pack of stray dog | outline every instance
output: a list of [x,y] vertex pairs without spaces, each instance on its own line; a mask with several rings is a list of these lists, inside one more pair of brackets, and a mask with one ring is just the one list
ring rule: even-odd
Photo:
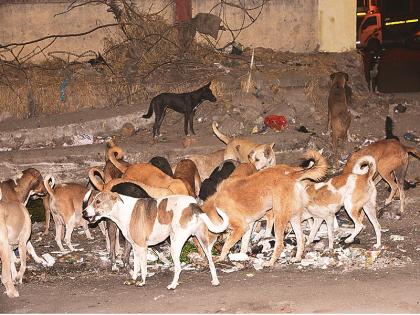
[[[379,222],[376,184],[383,179],[392,189],[384,205],[390,204],[398,190],[400,203],[399,216],[403,215],[405,202],[404,183],[410,154],[419,159],[419,150],[402,144],[392,131],[392,120],[387,116],[385,126],[386,138],[373,143],[351,154],[340,173],[327,179],[329,165],[321,150],[309,150],[302,155],[304,163],[290,165],[277,163],[274,149],[275,143],[256,143],[245,137],[231,137],[222,132],[217,122],[213,122],[212,129],[215,136],[226,144],[225,148],[208,154],[187,155],[173,165],[164,156],[155,156],[147,162],[128,163],[123,148],[110,139],[106,143],[106,153],[103,167],[93,167],[85,175],[92,185],[92,190],[78,183],[61,183],[51,174],[42,174],[34,168],[25,169],[13,179],[6,179],[0,182],[0,250],[2,266],[2,282],[9,298],[20,296],[14,284],[21,283],[25,273],[27,252],[40,264],[47,265],[46,261],[37,255],[31,241],[31,222],[26,203],[30,197],[43,198],[46,219],[44,234],[49,233],[50,215],[55,223],[55,246],[63,252],[76,250],[71,241],[73,229],[82,227],[87,238],[92,238],[89,223],[98,223],[106,241],[111,263],[110,270],[118,270],[116,255],[120,252],[120,237],[124,239],[123,264],[130,276],[126,285],[145,286],[147,278],[147,249],[169,239],[175,275],[167,288],[174,289],[178,286],[181,270],[180,254],[185,243],[190,237],[200,254],[207,259],[212,285],[217,286],[219,282],[212,252],[217,239],[225,243],[215,262],[225,261],[237,242],[241,241],[240,254],[247,255],[255,226],[266,220],[264,237],[275,237],[274,251],[266,266],[276,264],[283,250],[284,235],[289,222],[296,237],[297,248],[294,261],[301,261],[306,245],[313,242],[323,222],[327,225],[329,249],[334,247],[334,233],[333,224],[336,213],[343,208],[354,222],[354,230],[344,241],[351,244],[364,228],[364,213],[373,225],[376,236],[375,248],[381,249],[381,227]],[[185,115],[184,134],[194,133],[193,117],[196,107],[204,101],[216,102],[209,83],[194,91],[182,94],[162,93],[151,100],[149,111],[142,117],[149,118],[155,112],[153,137],[157,139],[167,107]],[[331,74],[331,87],[328,99],[328,130],[331,136],[331,146],[334,153],[338,152],[340,143],[346,145],[350,136],[351,118],[348,106],[348,74],[341,72]],[[305,235],[302,229],[302,221],[311,222],[310,235]],[[19,250],[20,268],[16,270],[15,248]],[[135,261],[131,267],[129,258],[132,250]]]

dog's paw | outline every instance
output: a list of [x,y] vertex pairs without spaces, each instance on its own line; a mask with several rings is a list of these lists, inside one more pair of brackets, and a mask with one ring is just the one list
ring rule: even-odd
[[376,250],[380,250],[382,245],[379,243],[380,244],[377,243],[373,245],[373,248]]
[[19,297],[19,295],[18,291],[14,288],[7,290],[3,293],[5,294],[10,298],[15,298]]
[[120,271],[119,270],[118,266],[114,263],[113,265],[112,263],[111,271],[116,272]]
[[178,283],[172,283],[166,287],[168,288],[166,289],[172,290],[176,289],[176,288],[178,285]]
[[137,287],[141,287],[145,285],[145,281],[141,280],[143,281],[136,280],[138,281],[135,281],[135,286]]
[[136,281],[132,279],[130,279],[125,281],[124,280],[124,285],[128,285],[128,286],[132,285],[136,283]]
[[213,286],[218,286],[220,283],[218,279],[214,279],[216,280],[212,280],[211,283]]

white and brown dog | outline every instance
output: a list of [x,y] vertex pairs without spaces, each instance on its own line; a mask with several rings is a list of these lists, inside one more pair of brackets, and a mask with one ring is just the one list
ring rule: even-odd
[[362,222],[364,217],[362,210],[366,213],[374,228],[376,236],[376,243],[373,247],[380,248],[381,244],[381,234],[380,225],[377,219],[376,212],[376,201],[377,191],[374,183],[372,179],[376,171],[376,164],[375,159],[371,156],[361,156],[354,164],[351,172],[338,175],[325,182],[316,183],[307,187],[306,191],[308,195],[308,202],[305,208],[304,218],[313,217],[314,220],[308,240],[308,244],[312,243],[321,224],[325,219],[328,230],[329,248],[333,249],[333,228],[334,216],[343,206],[352,220],[354,221],[355,226],[352,234],[345,239],[345,243],[352,243],[355,237],[360,233],[364,226]]
[[[8,297],[18,297],[19,293],[14,286],[13,282],[17,283],[21,283],[26,269],[26,264],[27,250],[37,263],[41,263],[45,266],[47,265],[46,261],[37,256],[29,239],[31,234],[31,220],[27,209],[20,201],[3,201],[1,189],[0,190],[0,256],[2,264],[2,282],[5,286]],[[20,265],[19,272],[16,271],[15,262],[15,258],[13,250],[18,247],[20,258]]]
[[257,170],[259,170],[276,165],[276,159],[275,154],[273,150],[275,143],[267,144],[258,144],[251,141],[243,137],[239,137],[231,138],[222,133],[218,130],[218,126],[217,122],[213,122],[212,127],[215,134],[220,140],[226,144],[226,147],[224,153],[224,160],[231,159],[238,161],[242,163],[253,163]]
[[[93,239],[89,230],[88,223],[82,216],[82,212],[83,198],[89,189],[79,184],[74,183],[60,184],[54,186],[55,182],[54,178],[49,175],[44,180],[44,185],[49,195],[48,203],[47,205],[50,209],[55,225],[56,233],[55,240],[59,248],[62,252],[66,252],[62,244],[62,240],[64,233],[63,228],[65,225],[65,233],[64,240],[66,244],[71,251],[76,251],[71,242],[71,236],[75,227],[82,226],[88,239]],[[105,228],[103,223],[101,222],[99,226],[103,234],[105,235]],[[53,181],[51,185],[49,184],[50,180]]]
[[[146,280],[147,270],[147,251],[148,247],[159,243],[170,237],[171,243],[171,253],[175,268],[173,281],[167,289],[176,289],[181,270],[180,255],[183,245],[191,235],[196,235],[207,257],[212,277],[212,285],[219,284],[211,253],[214,242],[209,241],[206,236],[208,229],[215,233],[222,233],[228,226],[228,218],[221,210],[217,209],[217,213],[223,218],[220,225],[214,224],[202,210],[196,205],[196,201],[192,196],[175,195],[157,199],[147,198],[137,199],[111,192],[100,192],[83,212],[84,217],[91,222],[95,222],[103,217],[113,220],[118,226],[126,238],[132,245],[134,252],[134,270],[132,274],[132,280],[138,286],[143,286]],[[136,281],[140,270],[142,281]],[[85,201],[90,195],[90,191],[85,195]]]

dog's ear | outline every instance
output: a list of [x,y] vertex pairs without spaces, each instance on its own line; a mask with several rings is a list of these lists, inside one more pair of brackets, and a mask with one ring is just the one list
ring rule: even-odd
[[112,192],[111,195],[111,200],[114,201],[121,201],[123,204],[124,202],[121,197],[118,193]]
[[255,160],[255,151],[253,150],[249,152],[248,157],[249,161],[254,162]]
[[207,87],[211,87],[210,86],[212,82],[210,81],[206,84]]
[[331,75],[330,73],[330,77],[331,81],[333,81],[336,75],[336,73],[332,73]]
[[274,141],[273,143],[270,144],[271,149],[273,149],[275,145]]

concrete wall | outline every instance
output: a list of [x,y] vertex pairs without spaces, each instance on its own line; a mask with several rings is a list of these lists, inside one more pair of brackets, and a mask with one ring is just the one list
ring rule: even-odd
[[[264,6],[261,14],[252,26],[240,32],[237,40],[246,46],[271,48],[282,51],[301,52],[310,52],[318,50],[335,52],[353,49],[355,44],[356,0],[271,0]],[[22,42],[53,34],[65,34],[82,32],[100,25],[114,22],[112,14],[106,11],[106,7],[93,4],[76,9],[64,15],[54,16],[58,13],[65,11],[71,1],[53,0],[0,0],[0,43]],[[113,28],[100,30],[85,36],[59,39],[44,52],[67,51],[80,54],[88,50],[99,51],[103,50],[105,35],[113,33]],[[244,20],[244,13],[241,9],[226,6],[221,17],[233,29],[240,28]],[[192,0],[193,17],[197,12],[208,12],[213,8],[212,13],[219,15],[222,7],[214,5],[221,2],[217,0]],[[138,6],[151,12],[158,12],[168,4],[171,0],[159,0],[153,1],[137,0]],[[170,4],[163,13],[171,24],[174,19],[174,5]],[[218,48],[233,39],[226,30],[218,43]],[[36,47],[31,46],[21,53],[22,56]],[[246,1],[250,6],[261,1]],[[250,13],[255,17],[259,10],[255,10]],[[249,23],[249,18],[245,17],[245,25]],[[43,60],[43,56],[39,55],[37,60]]]
[[336,52],[347,51],[355,48],[356,34],[356,0],[318,0],[319,4],[318,12],[319,16],[319,41],[320,45],[319,50],[329,52]]
[[[313,51],[317,49],[318,43],[317,29],[318,27],[317,0],[272,0],[265,4],[260,16],[252,26],[240,32],[237,40],[246,46],[271,48],[282,51],[301,52]],[[225,6],[224,12],[221,16],[222,20],[226,21],[231,29],[240,29],[244,20],[246,26],[251,21],[246,17],[241,9],[233,7]],[[220,1],[214,0],[195,0],[192,2],[193,8],[193,16],[199,12],[209,12]],[[230,33],[226,31],[221,38],[219,46],[232,40]],[[219,15],[221,11],[221,7],[219,4],[211,13]],[[262,1],[246,1],[251,8]],[[259,9],[249,12],[252,16],[256,17]]]

